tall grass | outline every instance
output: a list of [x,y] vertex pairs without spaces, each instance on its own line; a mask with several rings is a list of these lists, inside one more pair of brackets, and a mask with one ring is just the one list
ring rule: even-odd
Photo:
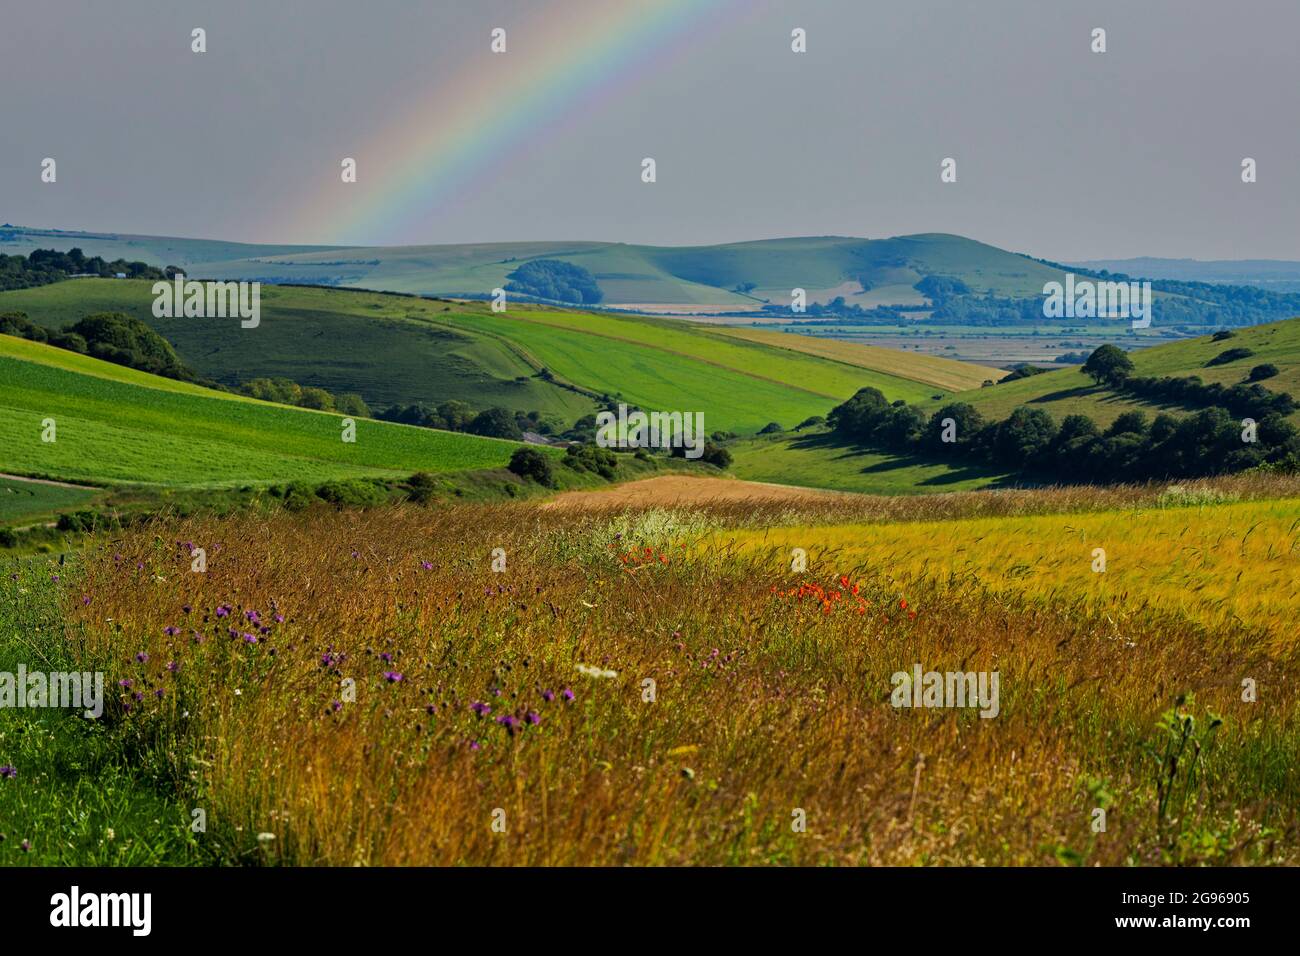
[[[94,546],[69,609],[69,644],[111,675],[106,733],[207,817],[204,850],[227,862],[318,864],[1031,864],[1296,863],[1299,795],[1295,640],[1261,641],[1246,628],[1147,604],[1125,616],[1058,582],[1045,601],[1028,573],[1016,589],[879,562],[870,549],[835,563],[836,543],[802,576],[744,542],[754,523],[803,523],[814,536],[855,515],[913,516],[913,502],[815,503],[798,512],[737,506],[613,514],[481,505],[432,512],[412,507],[164,522]],[[1135,535],[1149,514],[1177,514],[1192,529],[1221,520],[1215,507],[1150,512],[1157,488],[955,497],[938,505],[941,516],[1143,504],[1128,514]],[[969,710],[892,708],[892,672],[925,669],[1000,672],[1001,714],[985,721]],[[1212,743],[1170,775],[1167,746],[1187,718],[1216,723]],[[1278,554],[1244,563],[1242,588],[1276,571]],[[1296,595],[1274,592],[1275,615],[1295,614]],[[206,548],[207,572],[191,572],[191,547]],[[1241,679],[1255,680],[1259,699],[1243,701]],[[1243,500],[1280,490],[1241,484]],[[1095,809],[1106,809],[1106,831],[1093,832]],[[505,571],[491,570],[495,548],[506,551]]]

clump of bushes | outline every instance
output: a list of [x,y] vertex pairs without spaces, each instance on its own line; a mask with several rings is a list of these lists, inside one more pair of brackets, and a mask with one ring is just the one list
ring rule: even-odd
[[1251,369],[1247,379],[1250,383],[1263,380],[1277,376],[1279,373],[1277,366],[1270,363],[1266,363],[1256,366]]
[[384,502],[390,497],[389,490],[383,481],[372,479],[339,479],[317,485],[304,481],[297,481],[281,486],[274,486],[269,489],[271,496],[282,501],[284,507],[292,511],[301,511],[319,502],[327,502],[339,508],[352,507],[370,507]]
[[554,487],[555,480],[550,457],[535,448],[524,447],[516,450],[511,457],[508,468],[513,473],[523,478],[532,480],[545,487]]
[[611,451],[592,444],[569,445],[563,460],[564,465],[578,471],[587,471],[598,475],[608,481],[613,481],[617,474],[618,461],[616,455]]

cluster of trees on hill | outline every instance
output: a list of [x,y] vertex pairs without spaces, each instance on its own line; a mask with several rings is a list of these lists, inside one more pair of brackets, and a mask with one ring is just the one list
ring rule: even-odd
[[[1261,365],[1252,368],[1246,382],[1228,386],[1217,383],[1204,384],[1198,376],[1170,377],[1138,377],[1131,374],[1134,368],[1131,359],[1118,347],[1108,344],[1096,349],[1084,364],[1082,370],[1098,384],[1141,397],[1191,407],[1222,407],[1234,415],[1262,419],[1270,415],[1289,416],[1300,406],[1288,393],[1272,392],[1258,382],[1278,373],[1274,365]],[[1205,364],[1211,367],[1250,357],[1251,349],[1228,349]]]
[[0,334],[13,335],[150,373],[184,381],[199,382],[199,376],[180,360],[169,342],[142,321],[119,312],[96,313],[53,333],[31,322],[24,312],[0,313]]
[[238,387],[241,393],[257,399],[312,409],[337,412],[345,415],[359,417],[371,417],[371,411],[361,396],[356,393],[333,394],[321,387],[304,386],[285,378],[267,378],[263,377],[249,380]]
[[584,267],[558,260],[539,259],[526,262],[509,274],[505,290],[519,292],[539,298],[578,304],[596,304],[603,300],[603,293],[593,275]]
[[435,406],[422,403],[392,406],[376,415],[379,419],[398,423],[519,441],[525,431],[545,435],[555,435],[563,428],[562,424],[536,411],[513,411],[497,406],[477,411],[469,403],[450,399]]
[[1001,421],[988,421],[969,403],[953,402],[929,416],[902,401],[891,403],[875,388],[865,388],[830,413],[828,423],[841,438],[881,449],[933,457],[965,459],[1006,469],[1066,479],[1111,482],[1200,476],[1232,472],[1270,462],[1300,463],[1300,435],[1277,408],[1296,406],[1286,395],[1249,426],[1224,407],[1214,405],[1182,419],[1162,412],[1149,422],[1142,411],[1126,412],[1103,430],[1085,415],[1068,415],[1058,424],[1046,410],[1021,406]]
[[110,279],[122,273],[129,278],[163,279],[163,272],[142,262],[121,260],[105,261],[101,256],[85,257],[80,248],[73,248],[66,253],[42,249],[35,250],[27,256],[17,255],[0,255],[0,291],[33,287],[64,280],[73,275],[93,275]]

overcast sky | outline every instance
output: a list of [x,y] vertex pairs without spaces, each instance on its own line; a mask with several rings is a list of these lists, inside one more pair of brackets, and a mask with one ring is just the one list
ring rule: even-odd
[[[114,0],[0,0],[0,221],[36,226],[273,242],[428,243],[560,238],[692,244],[799,235],[883,236],[946,231],[1055,260],[1139,256],[1300,259],[1300,4],[1293,0],[1071,2],[1067,0],[700,0],[627,67],[590,77],[595,86],[558,104],[452,187],[405,203],[400,216],[373,217],[406,161],[391,130],[407,116],[434,126],[457,105],[438,98],[501,83],[506,95],[484,101],[487,116],[548,80],[517,67],[540,55],[528,39],[579,36],[596,0]],[[340,156],[358,158],[359,182],[345,186],[338,180]],[[496,25],[508,29],[508,53],[494,58],[487,34]],[[1241,183],[1242,157],[1258,160],[1258,183]],[[190,53],[190,30],[207,30],[208,53]],[[789,51],[793,27],[807,29],[807,54]],[[957,159],[957,183],[940,183],[940,161]],[[1092,28],[1107,29],[1107,53],[1090,52]],[[42,158],[57,159],[57,183],[40,182]],[[641,183],[640,162],[656,158],[658,182]]]

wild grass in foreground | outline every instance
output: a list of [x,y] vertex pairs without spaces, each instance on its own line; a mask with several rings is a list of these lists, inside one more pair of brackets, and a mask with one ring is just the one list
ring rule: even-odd
[[[162,819],[169,839],[189,839],[188,808],[203,808],[208,828],[195,838],[204,856],[230,863],[355,864],[1296,864],[1300,739],[1295,702],[1294,593],[1273,592],[1279,606],[1255,629],[1151,606],[1121,617],[1094,596],[1088,563],[1041,598],[1032,564],[1007,587],[939,579],[866,548],[837,564],[815,537],[865,516],[914,517],[919,503],[816,502],[800,509],[732,506],[587,514],[517,505],[474,505],[434,512],[411,507],[165,522],[97,543],[65,597],[66,626],[54,640],[82,664],[104,668],[111,688],[101,731],[137,774],[184,812]],[[1117,509],[1139,540],[1158,489],[954,496],[938,509],[947,517]],[[891,706],[892,675],[913,669],[999,673],[999,713]],[[757,525],[800,525],[812,538],[807,572],[741,540]],[[1295,560],[1273,549],[1240,565],[1239,588],[1251,589]],[[1295,483],[1242,481],[1222,491],[1249,500],[1296,492]],[[1223,520],[1217,505],[1173,508],[1193,536]],[[948,543],[915,542],[942,561]],[[60,824],[49,820],[41,840],[56,840]],[[201,546],[207,571],[190,570]]]

